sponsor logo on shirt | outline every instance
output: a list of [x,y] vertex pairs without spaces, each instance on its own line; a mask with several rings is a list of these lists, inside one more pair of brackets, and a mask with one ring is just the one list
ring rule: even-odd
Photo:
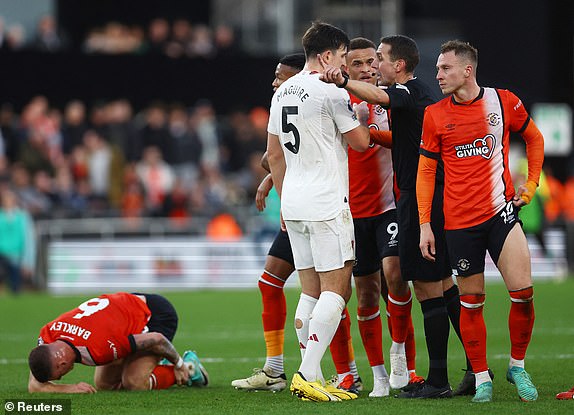
[[491,134],[487,134],[485,137],[476,139],[471,143],[460,145],[454,147],[456,154],[457,158],[465,158],[479,156],[487,159],[491,158],[496,144],[496,140],[495,136]]

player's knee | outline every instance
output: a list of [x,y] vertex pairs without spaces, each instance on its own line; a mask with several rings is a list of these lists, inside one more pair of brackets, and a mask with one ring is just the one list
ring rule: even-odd
[[378,290],[369,291],[365,292],[357,293],[357,302],[359,308],[367,308],[374,307],[379,305],[380,289]]

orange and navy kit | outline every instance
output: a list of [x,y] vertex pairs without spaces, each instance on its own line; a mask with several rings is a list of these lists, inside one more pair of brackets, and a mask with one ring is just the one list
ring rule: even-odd
[[48,344],[60,340],[64,341],[73,346],[79,355],[78,362],[87,365],[103,365],[125,357],[135,351],[135,343],[132,336],[147,331],[147,324],[151,316],[151,312],[145,302],[136,295],[125,293],[117,293],[104,295],[88,300],[72,310],[63,314],[43,327],[40,332],[39,344]]
[[[393,176],[391,150],[372,143],[365,152],[358,152],[349,147],[348,152],[350,207],[353,218],[363,218],[377,216],[391,209],[395,209],[395,205],[393,193]],[[370,130],[388,130],[388,122],[386,111],[378,105],[368,104],[370,116],[368,122]],[[351,95],[351,103],[359,103],[362,101]]]
[[[421,155],[435,160],[442,159],[444,163],[445,186],[444,197],[445,230],[469,228],[484,222],[503,209],[506,203],[512,199],[515,193],[509,169],[510,132],[519,132],[527,143],[527,156],[529,160],[529,179],[537,183],[543,159],[543,146],[531,145],[539,142],[536,138],[539,132],[520,99],[510,91],[491,88],[481,88],[480,94],[474,100],[464,103],[457,103],[452,95],[428,107],[425,112],[420,150]],[[430,220],[427,210],[424,206],[420,206],[420,219],[422,224]],[[424,184],[432,178],[419,176],[419,181],[423,186],[417,186],[417,192],[426,192]],[[483,123],[476,123],[477,118],[483,119]],[[425,161],[425,157],[421,157],[421,163]]]

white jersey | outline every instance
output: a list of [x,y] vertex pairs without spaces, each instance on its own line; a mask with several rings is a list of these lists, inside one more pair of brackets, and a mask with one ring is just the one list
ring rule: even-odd
[[318,73],[303,71],[284,82],[275,93],[272,100],[268,129],[269,133],[279,136],[286,162],[286,169],[281,198],[282,212],[284,220],[311,221],[322,221],[332,219],[349,207],[349,189],[347,145],[341,134],[352,130],[360,125],[352,109],[348,93],[332,84],[328,84],[321,81]]

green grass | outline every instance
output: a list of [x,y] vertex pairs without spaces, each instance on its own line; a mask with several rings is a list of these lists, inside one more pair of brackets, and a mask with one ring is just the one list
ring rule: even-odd
[[[67,395],[72,401],[72,414],[164,414],[215,413],[219,414],[256,413],[291,414],[295,412],[320,414],[349,413],[371,414],[392,413],[410,414],[424,410],[425,414],[536,414],[574,413],[574,402],[555,401],[554,395],[574,385],[574,330],[572,302],[574,278],[563,282],[540,282],[535,287],[536,324],[527,359],[527,368],[539,390],[539,401],[532,403],[522,403],[517,397],[515,387],[507,383],[505,378],[509,349],[507,318],[509,306],[508,296],[502,283],[488,285],[485,315],[488,331],[488,348],[489,364],[495,374],[493,403],[479,405],[470,403],[469,397],[435,401],[405,401],[392,398],[370,399],[366,396],[372,385],[372,379],[355,321],[351,324],[358,367],[367,388],[358,401],[326,404],[301,402],[285,391],[281,393],[248,393],[234,390],[230,385],[231,380],[249,375],[252,369],[264,365],[264,347],[260,317],[260,297],[258,291],[204,291],[169,293],[165,294],[175,305],[180,317],[180,327],[174,342],[180,353],[189,348],[196,350],[210,374],[212,384],[206,389],[173,388],[164,391],[146,392],[101,392],[94,395]],[[0,398],[62,398],[62,395],[28,395],[27,390],[28,369],[26,361],[29,351],[35,344],[39,329],[44,323],[84,301],[88,296],[53,297],[46,294],[27,293],[16,298],[0,293]],[[288,377],[297,369],[300,358],[292,323],[298,292],[290,289],[287,293],[288,309],[285,355]],[[451,330],[449,357],[449,373],[452,386],[456,385],[463,375],[464,359],[461,345]],[[418,373],[426,376],[427,362],[420,308],[415,304],[413,308],[418,352],[417,359]],[[63,379],[68,382],[92,381],[93,368],[78,366]],[[328,354],[322,363],[325,376],[336,373]],[[388,359],[389,336],[384,331],[384,349]],[[355,303],[353,299],[349,308],[354,315]]]

